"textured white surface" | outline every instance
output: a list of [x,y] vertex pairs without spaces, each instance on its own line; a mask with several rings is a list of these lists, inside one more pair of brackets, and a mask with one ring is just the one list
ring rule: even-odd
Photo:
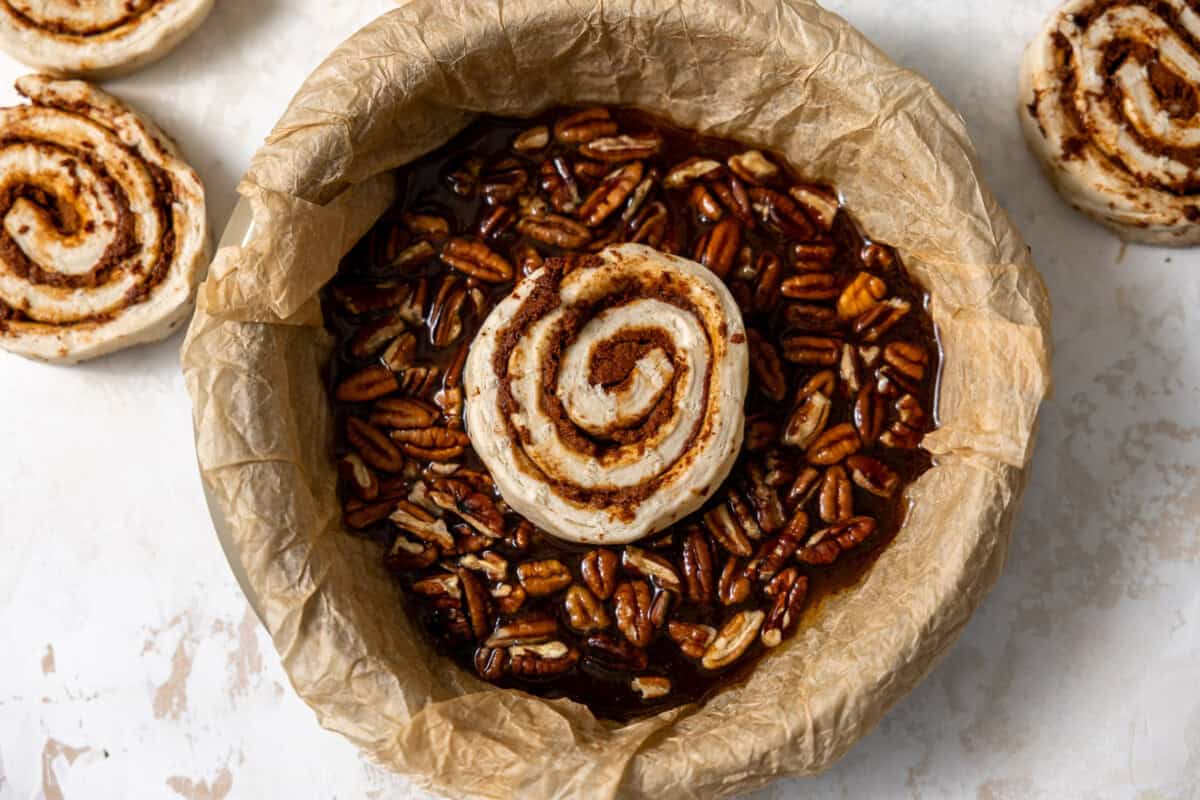
[[[901,63],[925,73],[965,115],[991,185],[1026,234],[1056,302],[1057,394],[1045,410],[1033,480],[1006,572],[959,642],[925,682],[833,770],[819,779],[779,784],[754,797],[1075,798],[1196,798],[1200,772],[1200,264],[1200,253],[1127,247],[1059,202],[1024,148],[1014,110],[1018,56],[1053,5],[1052,0],[965,3],[958,0],[835,0],[831,3]],[[425,797],[402,780],[366,763],[346,741],[321,729],[288,686],[270,643],[247,608],[211,531],[194,466],[188,403],[178,368],[176,339],[77,368],[54,368],[0,356],[0,800],[99,798]],[[177,137],[208,185],[212,220],[219,228],[231,209],[235,180],[305,74],[343,37],[389,6],[388,0],[222,0],[207,25],[165,61],[107,87],[143,108]],[[19,65],[0,58],[0,102],[10,103]]]

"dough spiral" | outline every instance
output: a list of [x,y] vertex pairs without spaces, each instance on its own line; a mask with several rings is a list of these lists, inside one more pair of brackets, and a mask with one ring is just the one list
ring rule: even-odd
[[629,243],[606,250],[591,263],[569,270],[562,264],[550,265],[525,279],[490,315],[472,344],[465,371],[468,433],[508,504],[548,532],[572,542],[627,543],[664,528],[701,506],[727,476],[741,448],[749,367],[745,331],[734,298],[715,275],[695,263]]
[[26,76],[18,81],[18,88],[32,104],[0,110],[0,347],[41,360],[75,362],[99,356],[130,345],[163,339],[188,316],[209,252],[204,193],[199,177],[184,163],[168,137],[111,96],[83,82],[58,81],[42,76]]
[[23,63],[56,74],[95,77],[112,77],[151,62],[164,55],[199,27],[213,7],[213,0],[0,0],[0,46]]
[[1072,0],[1060,8],[1025,53],[1021,73],[1021,120],[1031,147],[1042,160],[1060,192],[1075,206],[1131,241],[1170,245],[1200,244],[1200,13],[1186,0],[1134,0],[1118,3],[1095,0]]

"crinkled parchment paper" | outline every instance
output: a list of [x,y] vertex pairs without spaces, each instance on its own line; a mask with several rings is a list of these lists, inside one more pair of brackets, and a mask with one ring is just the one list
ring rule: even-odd
[[[802,0],[496,0],[462,3],[417,0],[379,19],[343,45],[309,78],[254,161],[239,189],[253,220],[248,234],[218,252],[184,348],[184,369],[194,402],[199,460],[218,529],[243,584],[274,639],[294,686],[325,726],[342,733],[381,762],[454,797],[713,797],[824,769],[874,726],[890,705],[916,685],[958,633],[1002,567],[1030,453],[1038,406],[1048,389],[1048,301],[1022,239],[986,188],[960,118],[923,79],[894,65],[840,18]],[[938,431],[925,440],[938,462],[909,492],[915,504],[903,530],[856,590],[826,600],[794,637],[763,659],[748,682],[707,702],[624,726],[598,721],[582,706],[492,688],[434,654],[408,619],[376,548],[341,529],[330,457],[331,417],[319,372],[332,344],[322,327],[317,292],[335,273],[340,257],[388,205],[394,190],[388,171],[441,145],[480,112],[526,116],[565,103],[632,104],[666,112],[679,124],[779,149],[812,178],[833,182],[870,235],[894,245],[928,290],[946,350]]]

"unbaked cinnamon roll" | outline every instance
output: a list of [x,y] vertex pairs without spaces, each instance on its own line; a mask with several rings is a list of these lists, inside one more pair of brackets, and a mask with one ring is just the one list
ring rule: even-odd
[[213,0],[0,0],[0,46],[23,63],[54,74],[96,77],[111,77],[131,70],[160,58],[191,34],[205,19],[213,7]]
[[39,360],[78,362],[132,345],[164,339],[187,318],[210,253],[203,185],[166,135],[111,96],[83,82],[25,76],[16,85],[32,104],[0,110],[0,347]]
[[1131,241],[1169,245],[1200,244],[1200,10],[1187,0],[1072,0],[1060,8],[1025,53],[1021,73],[1021,117],[1027,139],[1061,193],[1070,203]]
[[738,308],[727,288],[713,273],[695,263],[638,245],[612,247],[574,269],[570,262],[552,263],[524,280],[493,310],[471,347],[464,374],[469,436],[508,505],[543,529],[569,541],[612,544],[629,542],[664,528],[700,507],[725,479],[741,448],[748,377],[747,339]]

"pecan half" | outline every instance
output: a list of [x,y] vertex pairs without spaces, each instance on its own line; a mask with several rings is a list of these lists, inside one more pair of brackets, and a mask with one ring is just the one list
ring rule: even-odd
[[645,651],[624,638],[601,632],[592,634],[586,641],[587,649],[587,659],[603,667],[614,670],[637,671],[647,668],[648,660]]
[[919,345],[909,342],[900,341],[888,343],[884,348],[883,357],[885,362],[913,381],[921,381],[924,377],[926,367],[929,361],[928,353]]
[[668,695],[671,690],[671,682],[669,678],[658,676],[639,676],[632,679],[630,686],[633,691],[637,692],[644,701],[660,698]]
[[558,633],[558,624],[554,618],[530,615],[524,618],[511,621],[497,626],[485,643],[485,646],[495,648],[521,644],[534,644],[547,641]]
[[483,551],[480,555],[470,554],[462,556],[458,562],[461,567],[482,573],[490,580],[496,582],[501,582],[506,579],[508,571],[508,561],[494,551]]
[[436,545],[446,551],[452,551],[456,545],[443,520],[437,518],[424,509],[408,501],[399,501],[390,515],[390,519],[401,529],[408,532],[422,540]]
[[550,134],[548,126],[544,125],[538,125],[525,130],[516,136],[512,144],[513,149],[522,152],[529,152],[541,150],[549,144]]
[[558,641],[552,641],[543,644],[535,645],[516,645],[509,648],[510,669],[513,674],[526,677],[545,677],[561,674],[571,669],[579,659],[579,652]]
[[779,175],[779,167],[765,157],[761,151],[752,149],[730,157],[727,161],[729,169],[740,178],[748,183],[763,184],[768,183]]
[[804,505],[811,499],[821,482],[822,473],[817,469],[810,466],[800,472],[790,488],[786,500],[787,506],[793,509]]
[[416,459],[437,462],[449,461],[459,457],[470,443],[469,437],[464,431],[448,428],[429,426],[424,428],[410,429],[399,429],[391,431],[391,438],[400,445],[405,454]]
[[837,194],[828,188],[812,185],[799,185],[789,188],[789,194],[804,209],[810,219],[823,231],[827,232],[831,231],[840,206]]
[[388,438],[386,434],[367,422],[355,417],[349,417],[346,423],[346,435],[349,443],[367,464],[381,471],[394,473],[403,469],[405,460],[402,454]]
[[849,423],[844,423],[828,430],[814,441],[807,450],[807,457],[810,463],[817,465],[826,466],[836,464],[858,451],[861,447],[862,443],[854,426]]
[[379,400],[373,407],[370,419],[372,425],[401,429],[413,429],[431,426],[439,417],[438,410],[428,403],[411,397],[390,397]]
[[373,365],[353,374],[341,381],[335,391],[336,399],[343,402],[358,403],[371,401],[397,391],[400,387],[394,374],[385,366]]
[[518,230],[523,234],[542,243],[568,249],[578,249],[588,244],[592,238],[592,232],[585,226],[569,218],[556,214],[548,214],[540,218],[528,217],[524,218],[517,223]]
[[725,215],[724,209],[710,191],[703,184],[694,184],[689,193],[689,204],[705,219],[711,222],[720,221]]
[[801,389],[797,395],[797,404],[789,419],[783,435],[783,442],[793,447],[806,448],[823,432],[828,421],[832,407],[832,398],[836,383],[836,377],[832,371],[826,370],[815,374]]
[[339,461],[338,468],[339,474],[343,481],[359,499],[366,501],[374,500],[379,495],[379,480],[357,453],[352,453],[345,456]]
[[613,551],[605,549],[596,549],[591,551],[582,559],[580,568],[582,577],[590,590],[601,600],[608,600],[616,589],[618,575],[619,558]]
[[741,244],[741,226],[734,220],[726,218],[717,223],[711,230],[698,240],[695,254],[698,261],[723,280],[729,274]]
[[899,475],[884,463],[874,458],[863,455],[850,456],[846,461],[846,465],[855,484],[867,491],[878,496],[886,498],[892,495],[898,486],[899,482]]
[[751,555],[753,551],[749,538],[727,504],[721,504],[711,509],[703,517],[705,525],[710,534],[724,549],[732,554],[747,557]]
[[630,580],[618,585],[614,594],[614,604],[617,627],[630,643],[638,647],[646,647],[653,637],[655,630],[651,619],[652,593],[649,584],[643,580]]
[[600,137],[614,135],[619,128],[606,108],[591,108],[563,117],[554,124],[554,135],[558,141],[569,144],[581,144]]
[[805,537],[808,529],[808,516],[802,511],[797,511],[792,517],[785,528],[773,538],[763,543],[751,564],[754,568],[759,581],[768,581],[791,559]]
[[409,331],[399,335],[387,346],[381,358],[385,366],[394,372],[401,372],[412,366],[415,358],[417,343],[417,338],[414,332]]
[[375,502],[365,503],[361,500],[353,499],[347,502],[343,510],[343,520],[347,526],[357,530],[365,528],[387,518],[392,511],[396,502],[394,498],[386,498]]
[[767,480],[763,468],[754,462],[747,466],[749,481],[747,496],[754,508],[756,520],[760,529],[766,533],[773,533],[783,527],[786,521],[784,511],[777,492]]
[[762,627],[760,638],[764,645],[769,648],[778,646],[794,624],[799,620],[808,588],[808,578],[799,574],[795,567],[789,567],[778,574],[772,579],[766,590],[766,594],[773,599]]
[[460,480],[446,479],[436,479],[429,492],[429,497],[439,508],[453,512],[480,533],[489,538],[501,538],[504,534],[504,524],[503,517],[492,498],[476,490],[469,484]]
[[749,347],[752,370],[757,380],[755,385],[770,399],[777,403],[783,400],[787,392],[787,382],[778,353],[773,345],[754,329],[747,329],[746,333]]
[[682,546],[681,557],[682,570],[686,585],[686,596],[690,601],[699,605],[708,605],[713,602],[715,585],[715,580],[712,551],[707,537],[698,528],[693,528],[688,531]]
[[853,415],[855,426],[865,446],[873,445],[882,432],[886,416],[886,401],[879,395],[874,386],[868,384],[862,387],[859,391],[854,404]]
[[579,210],[579,215],[588,227],[597,227],[613,213],[630,195],[643,177],[644,167],[641,161],[636,161],[609,173],[588,197]]
[[877,341],[903,319],[911,309],[911,305],[908,301],[898,298],[889,298],[873,306],[856,320],[854,326],[855,333],[861,336],[863,342],[872,343]]
[[718,597],[723,605],[736,605],[746,601],[750,596],[752,588],[751,577],[746,565],[736,556],[730,556],[723,568],[718,583]]
[[501,283],[512,279],[514,273],[512,265],[502,256],[490,249],[487,245],[480,241],[457,237],[448,240],[443,247],[440,257],[443,261],[456,270],[486,283]]
[[335,298],[342,309],[351,314],[358,315],[398,307],[411,295],[412,288],[409,284],[394,281],[372,284],[348,284],[334,287],[332,291]]
[[429,543],[413,541],[404,536],[397,536],[384,560],[385,565],[390,569],[398,571],[409,571],[423,569],[432,565],[438,556],[438,549]]
[[836,465],[828,468],[825,473],[821,487],[819,503],[820,518],[827,523],[832,523],[844,521],[854,516],[852,484],[844,469],[840,466]]
[[741,611],[727,621],[706,650],[701,660],[701,665],[707,670],[716,670],[724,668],[734,663],[743,656],[758,634],[766,615],[761,611]]
[[783,358],[792,363],[814,366],[831,366],[837,363],[841,354],[841,341],[828,337],[817,337],[793,334],[787,334],[782,339]]
[[654,582],[658,587],[678,592],[682,591],[682,583],[669,561],[664,558],[632,545],[627,545],[624,550],[622,557],[622,562],[626,571],[648,578]]
[[372,356],[407,329],[407,322],[395,312],[364,324],[350,341],[350,352],[356,359],[364,359]]
[[506,649],[500,648],[481,647],[476,650],[474,657],[474,663],[477,673],[486,680],[494,682],[503,677],[507,668],[508,654]]
[[580,153],[586,157],[603,162],[619,162],[639,160],[649,158],[657,154],[662,144],[661,136],[653,133],[634,135],[625,134],[594,138],[580,146]]
[[672,167],[664,177],[663,184],[668,188],[680,188],[688,186],[697,181],[708,180],[716,177],[722,172],[722,165],[717,161],[711,159],[699,157],[693,157]]
[[473,637],[477,641],[487,635],[490,625],[488,595],[478,578],[468,570],[460,568],[457,573],[461,587],[465,608]]
[[547,559],[538,561],[527,562],[517,566],[517,575],[520,582],[529,595],[536,596],[542,596],[552,594],[565,588],[572,583],[572,577],[566,566],[556,559]]
[[585,587],[578,585],[571,585],[564,597],[564,608],[567,615],[569,627],[580,633],[587,633],[608,628],[611,623],[611,619],[603,604]]
[[759,215],[763,222],[774,228],[788,238],[801,242],[812,241],[816,234],[815,228],[802,209],[791,197],[771,189],[755,186],[748,191],[752,206]]
[[846,286],[839,296],[837,306],[839,317],[844,320],[853,319],[869,311],[887,295],[887,285],[883,280],[867,272],[859,272]]
[[754,309],[761,312],[769,312],[777,305],[784,270],[782,262],[776,254],[764,250],[758,257],[755,267],[757,275],[754,297]]
[[782,282],[780,290],[785,297],[798,300],[813,301],[829,300],[838,297],[841,292],[838,286],[837,278],[834,274],[825,272],[812,272],[796,275]]
[[710,626],[673,621],[668,624],[668,633],[670,637],[680,648],[683,653],[692,659],[700,659],[716,636],[717,630]]
[[876,531],[876,521],[869,517],[856,517],[816,532],[796,553],[796,557],[800,562],[810,564],[830,564],[843,552],[856,546]]

